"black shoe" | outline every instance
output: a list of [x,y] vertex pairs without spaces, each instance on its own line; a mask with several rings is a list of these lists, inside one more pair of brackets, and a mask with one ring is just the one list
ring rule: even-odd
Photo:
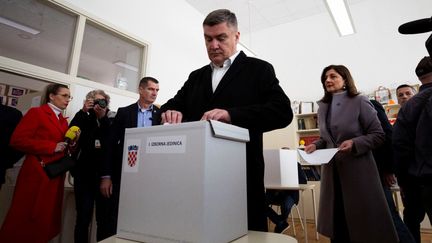
[[283,233],[289,228],[289,224],[285,221],[284,221],[280,223],[275,226],[274,232],[277,233]]

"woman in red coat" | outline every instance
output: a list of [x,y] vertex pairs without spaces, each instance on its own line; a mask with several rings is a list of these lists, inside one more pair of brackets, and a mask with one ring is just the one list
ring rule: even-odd
[[67,86],[60,84],[51,84],[46,88],[45,99],[45,104],[36,108],[31,108],[23,118],[16,128],[12,136],[10,143],[12,147],[25,153],[26,157],[18,176],[12,203],[2,227],[0,231],[0,242],[17,243],[31,242],[34,243],[46,243],[60,233],[64,185],[64,175],[50,180],[40,164],[40,159],[46,163],[50,163],[63,157],[66,144],[64,141],[64,136],[68,128],[67,120],[61,115],[71,99],[70,92]]

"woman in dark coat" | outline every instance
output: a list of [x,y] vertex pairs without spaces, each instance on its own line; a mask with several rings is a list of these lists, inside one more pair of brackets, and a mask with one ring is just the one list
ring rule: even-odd
[[322,166],[321,189],[318,222],[318,231],[331,239],[332,243],[339,242],[390,243],[399,242],[384,195],[376,165],[371,151],[384,142],[384,134],[374,108],[368,99],[358,93],[348,68],[341,65],[331,65],[324,69],[321,76],[321,80],[324,90],[324,97],[319,101],[318,120],[320,132],[320,139],[305,147],[306,153],[311,153],[317,149],[335,148],[339,150],[330,162]]
[[30,109],[17,126],[11,138],[10,146],[25,153],[26,157],[18,176],[11,205],[0,232],[0,242],[19,243],[23,242],[46,243],[60,233],[64,186],[64,175],[51,179],[46,174],[41,164],[41,160],[48,164],[63,157],[66,146],[64,139],[68,126],[67,120],[61,115],[71,99],[70,92],[67,86],[60,84],[52,84],[47,87],[45,95],[46,104]]

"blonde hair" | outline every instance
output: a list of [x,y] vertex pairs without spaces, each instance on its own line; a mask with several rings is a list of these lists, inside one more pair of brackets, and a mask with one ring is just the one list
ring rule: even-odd
[[107,107],[109,105],[110,101],[110,96],[107,94],[102,90],[95,90],[88,92],[86,96],[87,101],[89,99],[94,99],[96,95],[100,94],[101,95],[103,96],[107,103]]

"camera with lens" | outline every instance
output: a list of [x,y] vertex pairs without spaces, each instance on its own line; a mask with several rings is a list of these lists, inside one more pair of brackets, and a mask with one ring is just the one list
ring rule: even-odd
[[107,106],[107,101],[104,99],[95,99],[94,101],[94,105],[98,105],[102,108],[106,108]]

